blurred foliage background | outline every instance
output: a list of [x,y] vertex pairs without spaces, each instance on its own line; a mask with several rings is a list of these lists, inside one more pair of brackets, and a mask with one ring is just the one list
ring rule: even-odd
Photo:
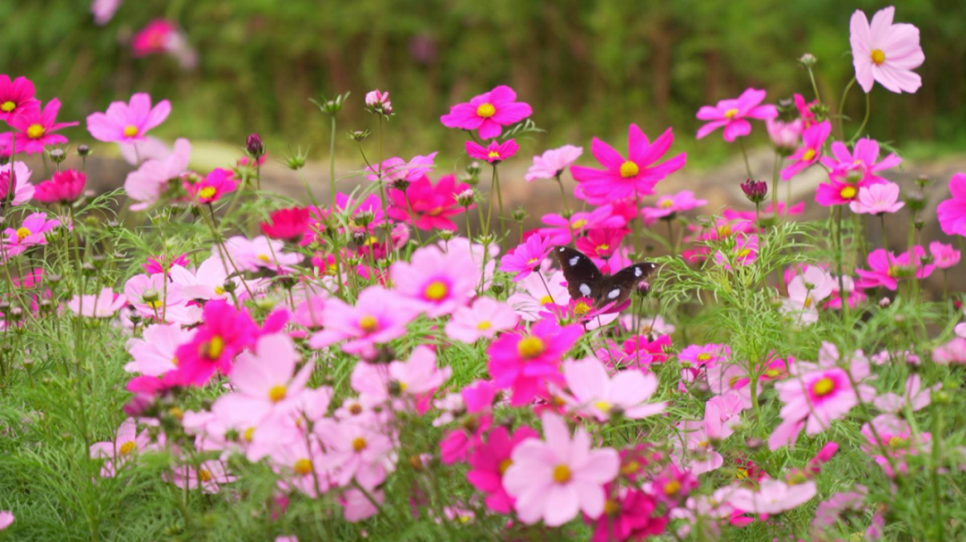
[[[848,43],[850,14],[858,8],[870,15],[890,3],[866,0],[673,0],[395,0],[126,0],[107,26],[95,26],[87,0],[1,0],[0,5],[0,72],[32,77],[43,100],[57,96],[66,104],[61,118],[75,121],[139,90],[172,100],[175,110],[158,135],[243,143],[245,134],[256,130],[277,143],[310,144],[319,152],[327,146],[328,124],[307,98],[351,90],[353,95],[340,121],[340,131],[371,126],[375,119],[362,111],[364,93],[374,87],[390,91],[396,115],[387,140],[397,155],[458,148],[459,140],[437,122],[450,106],[505,82],[534,107],[537,125],[551,130],[537,144],[587,143],[594,134],[623,145],[627,123],[636,122],[653,135],[671,125],[678,135],[677,148],[693,150],[689,162],[713,163],[726,153],[718,135],[696,145],[694,112],[702,105],[737,95],[748,86],[768,89],[771,102],[797,91],[812,98],[811,84],[796,59],[805,51],[816,55],[819,90],[827,103],[837,104],[841,90],[853,75]],[[875,87],[870,131],[919,155],[954,151],[966,143],[966,108],[964,90],[966,3],[962,0],[896,0],[896,20],[919,26],[927,62],[918,70],[925,82],[918,94],[897,96]],[[200,56],[197,68],[186,72],[169,56],[133,58],[129,44],[133,34],[157,17],[177,21]],[[845,112],[861,117],[865,101],[856,85]]]

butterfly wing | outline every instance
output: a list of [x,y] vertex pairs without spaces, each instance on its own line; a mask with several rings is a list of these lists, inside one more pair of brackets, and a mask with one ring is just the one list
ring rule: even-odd
[[595,306],[600,307],[612,303],[616,306],[627,300],[633,290],[654,271],[656,267],[655,263],[645,262],[629,266],[612,275],[604,277],[600,282],[600,287],[595,298]]
[[596,299],[600,291],[603,274],[590,258],[570,247],[557,247],[554,252],[566,280],[569,293],[572,299],[585,298]]

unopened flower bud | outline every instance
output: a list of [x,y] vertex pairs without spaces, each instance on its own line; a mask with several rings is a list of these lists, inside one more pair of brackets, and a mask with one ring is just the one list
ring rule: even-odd
[[371,132],[368,128],[364,130],[359,130],[351,131],[347,133],[347,137],[351,140],[357,142],[361,142],[368,138],[371,134]]
[[799,59],[799,63],[803,66],[807,68],[813,67],[817,62],[817,58],[813,54],[809,53],[804,53]]
[[456,195],[456,199],[458,204],[463,207],[468,207],[474,203],[475,199],[475,193],[472,189],[468,189],[461,192]]
[[512,211],[512,219],[518,222],[521,222],[527,218],[527,213],[524,207],[518,207]]
[[750,451],[756,451],[762,447],[764,443],[761,439],[752,437],[747,439],[745,443],[746,448]]
[[766,199],[768,189],[767,182],[748,179],[740,185],[740,186],[748,200],[754,203],[760,203]]
[[63,162],[66,158],[66,154],[64,150],[57,148],[48,151],[48,155],[54,163],[59,164]]
[[256,160],[265,154],[265,149],[261,137],[256,133],[251,133],[246,140],[246,150],[249,155]]
[[921,189],[923,189],[931,183],[931,181],[929,177],[925,175],[920,175],[914,181],[917,186]]
[[77,154],[82,157],[85,157],[90,155],[91,154],[91,150],[89,146],[85,144],[82,144],[77,147]]
[[890,306],[891,304],[891,299],[887,297],[884,297],[879,300],[878,305],[882,308],[886,308]]
[[917,213],[925,209],[927,202],[925,195],[920,191],[913,191],[906,194],[905,202],[908,209],[913,213]]
[[474,176],[479,174],[480,170],[480,164],[476,161],[472,161],[465,168],[467,173]]
[[449,230],[439,230],[438,235],[443,241],[448,241],[450,240],[454,237],[455,233]]

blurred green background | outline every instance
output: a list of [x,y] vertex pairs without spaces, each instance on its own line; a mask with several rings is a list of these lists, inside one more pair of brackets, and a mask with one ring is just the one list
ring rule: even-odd
[[[438,149],[457,151],[460,140],[437,122],[451,105],[505,82],[534,107],[536,124],[550,131],[524,152],[569,142],[586,145],[594,134],[623,145],[628,122],[636,122],[655,135],[670,125],[676,129],[678,149],[691,151],[690,164],[714,164],[728,152],[718,134],[696,144],[694,112],[702,105],[737,95],[748,86],[768,89],[771,102],[797,91],[813,97],[806,73],[795,60],[805,51],[816,55],[819,89],[828,103],[837,104],[840,91],[853,75],[848,40],[849,17],[856,8],[871,14],[890,3],[864,0],[655,0],[651,1],[519,0],[170,0],[126,0],[107,26],[95,26],[87,0],[1,0],[0,5],[0,72],[33,78],[43,101],[58,96],[65,104],[62,119],[77,120],[139,90],[173,101],[174,112],[157,135],[242,143],[247,132],[260,131],[271,144],[311,144],[318,154],[327,149],[328,121],[307,100],[322,93],[354,92],[340,122],[340,132],[374,125],[374,118],[362,110],[364,92],[376,87],[390,92],[396,115],[387,142],[391,153],[406,156]],[[954,152],[966,143],[964,70],[966,66],[966,3],[962,0],[897,0],[896,20],[919,26],[927,62],[918,70],[925,82],[918,94],[897,96],[877,86],[873,92],[873,116],[870,129],[880,140],[893,141],[914,157]],[[200,56],[196,69],[185,71],[167,55],[133,59],[129,44],[133,34],[157,17],[177,21]],[[863,97],[856,85],[845,110],[856,117],[863,113]]]

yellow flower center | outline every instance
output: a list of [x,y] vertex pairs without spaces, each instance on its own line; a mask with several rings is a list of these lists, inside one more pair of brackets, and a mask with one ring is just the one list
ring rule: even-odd
[[814,149],[809,149],[802,155],[801,160],[804,161],[810,161],[814,159],[816,154],[816,153]]
[[605,413],[609,412],[612,406],[609,402],[603,401],[597,401],[594,405],[597,409]]
[[556,466],[553,471],[553,477],[554,481],[560,484],[566,483],[571,480],[572,474],[570,468],[566,465],[562,464]]
[[366,315],[361,318],[358,323],[360,329],[367,333],[371,333],[377,330],[379,326],[378,321],[376,318],[370,315]]
[[358,453],[366,449],[367,445],[367,441],[361,437],[356,437],[352,442],[352,447],[355,452]]
[[549,304],[553,302],[552,298],[548,295],[544,295],[544,296],[540,298],[540,304],[543,305]]
[[735,108],[732,108],[727,110],[724,114],[725,118],[729,120],[730,120],[734,119],[738,114],[739,110]]
[[496,159],[500,158],[500,156],[499,152],[495,151],[490,151],[487,156],[490,159]]
[[313,465],[311,460],[303,458],[296,461],[293,467],[293,470],[300,475],[304,476],[310,474],[313,470]]
[[137,136],[139,133],[139,128],[133,125],[129,125],[124,128],[123,135],[130,138]]
[[209,359],[218,359],[224,351],[224,341],[222,337],[216,335],[208,341],[204,348],[204,355]]
[[225,293],[225,292],[224,288],[220,286],[216,286],[214,289],[214,290],[217,295],[221,295]]
[[12,111],[16,108],[16,103],[12,101],[6,101],[1,104],[0,105],[0,110],[1,110],[8,113]]
[[122,455],[128,455],[136,450],[136,443],[132,441],[129,441],[122,444],[119,449],[119,453]]
[[207,482],[211,481],[213,477],[211,472],[206,469],[200,469],[197,474],[198,480],[202,482]]
[[627,475],[635,474],[640,470],[641,466],[639,462],[635,460],[631,460],[622,466],[620,470],[620,473],[626,476]]
[[894,449],[904,447],[906,444],[906,439],[899,436],[892,436],[888,442],[888,446]]
[[807,295],[803,303],[803,307],[805,308],[809,308],[812,306],[813,302],[812,297],[811,299],[810,294],[808,297]]
[[575,230],[579,229],[585,226],[588,222],[586,219],[578,219],[571,224],[571,228]]
[[620,167],[620,173],[621,177],[626,178],[631,178],[637,176],[639,172],[639,167],[635,162],[627,160]]
[[539,263],[540,260],[537,258],[532,258],[527,261],[527,265],[532,267]]
[[519,356],[524,359],[532,359],[541,355],[545,351],[546,346],[541,338],[534,336],[527,336],[519,341],[517,348]]
[[871,52],[871,58],[872,62],[876,65],[882,65],[885,61],[885,54],[881,49],[876,49]]
[[590,311],[590,307],[584,302],[577,302],[574,308],[574,314],[578,316],[586,315]]
[[621,510],[620,505],[615,501],[610,499],[606,499],[604,507],[604,514],[609,517],[613,517],[617,515]]
[[212,198],[216,195],[217,191],[214,187],[209,186],[204,188],[199,191],[199,196],[204,199],[208,199]]
[[723,237],[726,237],[732,234],[732,230],[729,225],[724,225],[719,228],[719,235]]
[[674,201],[670,199],[664,199],[659,202],[659,207],[666,209],[670,208],[674,206]]
[[156,300],[145,303],[151,308],[157,310],[157,309],[161,309],[163,306],[163,302],[160,300]]
[[856,196],[857,192],[856,188],[852,186],[846,186],[840,190],[840,196],[844,199],[852,199]]
[[744,468],[740,467],[739,467],[736,472],[736,478],[739,479],[746,479],[748,476],[748,470]]
[[500,475],[503,475],[506,471],[513,463],[512,459],[506,458],[499,463],[498,470]]
[[441,301],[448,295],[448,287],[444,282],[438,281],[434,281],[425,288],[424,295],[425,298],[432,301]]
[[253,439],[254,434],[255,430],[254,426],[246,429],[243,433],[243,439],[247,442],[251,442]]
[[663,488],[663,492],[668,496],[673,496],[677,494],[681,489],[681,483],[676,480],[672,480],[664,484]]
[[817,381],[813,384],[813,393],[819,397],[823,397],[833,392],[835,388],[835,383],[832,379],[827,377],[823,377]]
[[33,139],[37,139],[41,138],[45,135],[46,131],[45,127],[39,124],[31,124],[27,130],[27,134],[28,138]]
[[605,244],[598,245],[596,248],[597,251],[606,251],[610,249],[610,248],[609,244],[603,243]]
[[266,263],[270,262],[271,260],[270,256],[265,254],[259,254],[255,257],[259,260]]
[[183,419],[183,410],[176,406],[169,409],[168,412],[170,415],[179,420]]
[[743,258],[747,257],[752,253],[751,249],[747,248],[743,249],[737,253],[737,257],[739,258]]
[[179,366],[179,361],[177,357],[172,357],[170,361],[173,366],[177,367]]
[[709,353],[705,352],[700,354],[696,357],[697,360],[702,362],[706,362],[712,359],[712,355]]
[[19,241],[23,241],[24,239],[32,234],[31,230],[25,227],[21,227],[16,230],[16,234]]
[[276,403],[282,400],[286,397],[287,391],[286,387],[282,385],[276,385],[269,390],[269,397],[272,402]]
[[495,115],[496,109],[491,103],[487,102],[478,106],[477,111],[477,115],[484,118],[489,118]]
[[779,376],[780,372],[776,369],[767,369],[764,374],[769,377],[772,378]]
[[491,328],[492,326],[491,322],[489,321],[482,321],[477,324],[477,329],[481,331],[487,330]]

